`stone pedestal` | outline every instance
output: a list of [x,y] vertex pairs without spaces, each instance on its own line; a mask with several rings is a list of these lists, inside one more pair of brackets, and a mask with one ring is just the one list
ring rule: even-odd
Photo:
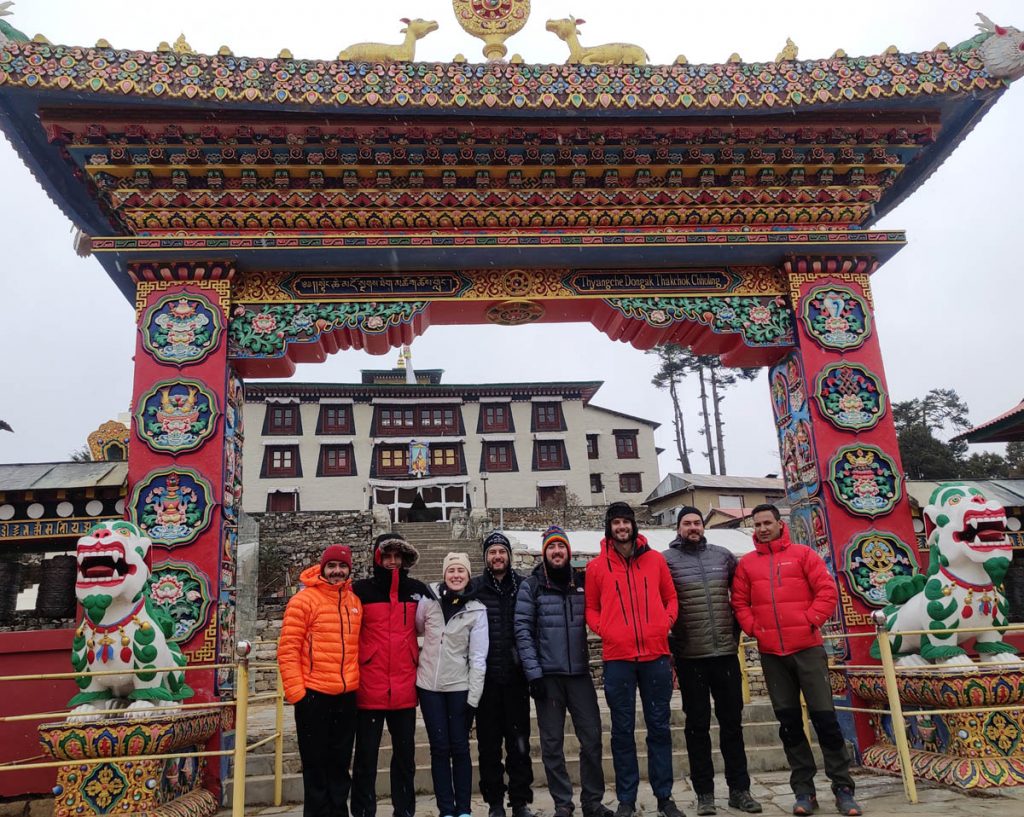
[[[910,747],[911,762],[915,777],[963,789],[1024,785],[1024,671],[1002,668],[941,672],[933,670],[901,671],[897,677]],[[900,769],[890,715],[879,715],[871,719],[877,741],[863,752],[862,763],[867,767],[898,774]],[[853,692],[867,701],[887,706],[885,681],[880,668],[876,671],[849,671],[847,680]],[[941,715],[914,715],[914,709],[970,709],[966,712]],[[1018,704],[1022,708],[993,712],[991,708]]]
[[[198,710],[185,713],[145,719],[102,719],[87,724],[53,723],[39,726],[40,740],[46,754],[67,763],[59,768],[54,793],[54,817],[87,817],[91,815],[127,815],[153,817],[208,817],[217,811],[218,805],[212,793],[201,786],[206,763],[204,758],[189,757],[158,760],[137,760],[143,755],[199,751],[220,726],[220,712],[216,710]],[[75,762],[94,758],[110,758],[109,762],[90,764]]]

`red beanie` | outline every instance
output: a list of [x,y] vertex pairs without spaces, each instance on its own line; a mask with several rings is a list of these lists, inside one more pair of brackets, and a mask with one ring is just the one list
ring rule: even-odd
[[321,572],[326,564],[331,561],[338,561],[344,563],[351,569],[352,563],[351,547],[340,544],[331,544],[325,550],[320,561]]

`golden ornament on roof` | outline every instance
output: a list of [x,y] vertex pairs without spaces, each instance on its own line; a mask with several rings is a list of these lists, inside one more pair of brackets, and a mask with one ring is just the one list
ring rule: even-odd
[[417,40],[438,29],[437,21],[403,18],[400,21],[407,26],[400,31],[405,34],[404,42],[397,44],[391,44],[372,42],[364,42],[351,45],[341,51],[338,56],[339,60],[376,63],[405,62],[413,62],[415,53],[415,44]]
[[452,4],[458,24],[468,33],[484,41],[483,53],[488,61],[497,61],[502,59],[508,51],[503,42],[522,29],[530,14],[530,0],[453,0]]
[[185,38],[185,36],[182,32],[173,44],[172,49],[176,54],[194,54],[196,53],[188,43]]
[[796,61],[798,54],[798,48],[795,44],[792,39],[787,37],[785,47],[780,51],[776,57],[775,62],[778,63],[789,61]]
[[646,65],[649,59],[645,50],[638,45],[626,43],[611,43],[594,46],[582,46],[578,39],[579,31],[577,26],[585,23],[585,20],[571,16],[567,18],[548,20],[545,26],[546,30],[554,33],[569,46],[570,55],[565,64],[602,65]]

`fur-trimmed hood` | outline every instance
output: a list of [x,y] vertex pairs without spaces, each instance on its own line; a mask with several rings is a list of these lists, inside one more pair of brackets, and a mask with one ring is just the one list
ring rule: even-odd
[[419,557],[418,550],[400,534],[394,533],[386,533],[378,536],[373,543],[373,562],[375,566],[381,564],[381,553],[384,548],[397,549],[402,555],[402,569],[407,571],[412,569],[418,561]]

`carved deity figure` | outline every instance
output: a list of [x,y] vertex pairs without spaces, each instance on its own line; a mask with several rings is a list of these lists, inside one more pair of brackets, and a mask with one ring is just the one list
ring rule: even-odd
[[[976,638],[975,648],[982,662],[1020,662],[1016,648],[1003,640],[1003,630],[1008,622],[1008,604],[1001,587],[1010,563],[1013,548],[1005,533],[1006,514],[1000,503],[988,499],[978,490],[962,483],[943,483],[935,489],[924,511],[930,557],[926,573],[893,578],[884,588],[890,605],[884,608],[890,632],[889,639],[898,664],[906,666],[921,666],[930,663],[957,666],[974,664],[960,643]],[[902,630],[955,630],[949,634],[901,635]],[[983,632],[955,632],[959,628],[985,628],[997,628]],[[877,643],[872,645],[871,654],[879,658]]]
[[404,41],[399,44],[390,44],[371,42],[356,43],[347,47],[339,53],[338,60],[378,63],[401,62],[413,62],[416,41],[438,29],[438,22],[419,19],[402,18],[401,22],[407,26],[400,31],[406,35]]
[[[97,525],[78,541],[76,595],[83,608],[83,618],[76,631],[72,647],[72,664],[76,672],[125,671],[121,673],[76,678],[80,691],[68,704],[73,709],[67,720],[74,722],[90,721],[115,711],[127,717],[148,717],[155,707],[175,707],[194,694],[183,678],[186,661],[177,645],[168,640],[173,628],[172,621],[150,600],[148,556],[151,544],[135,524],[125,521],[107,521]],[[165,670],[177,666],[182,670]]]
[[604,65],[646,65],[649,58],[644,49],[637,45],[624,43],[611,43],[587,47],[582,46],[578,39],[579,30],[577,26],[585,23],[585,20],[571,16],[567,18],[548,20],[545,27],[547,31],[554,33],[569,46],[570,55],[565,64]]

